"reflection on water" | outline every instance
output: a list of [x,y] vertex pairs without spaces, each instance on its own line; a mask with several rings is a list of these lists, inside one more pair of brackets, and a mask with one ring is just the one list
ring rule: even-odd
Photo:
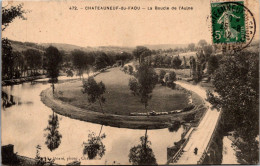
[[61,142],[62,135],[60,134],[58,130],[59,126],[59,124],[58,115],[53,113],[53,114],[49,116],[48,125],[46,129],[43,129],[48,132],[44,135],[46,137],[46,141],[45,143],[50,151],[52,151],[59,147],[59,146]]
[[134,165],[157,165],[156,159],[153,151],[151,147],[150,148],[151,143],[152,142],[148,140],[147,130],[146,128],[145,136],[140,137],[141,144],[138,145],[131,148],[129,154],[129,162],[133,164]]
[[[130,164],[128,155],[131,148],[140,144],[140,137],[144,136],[145,130],[139,130],[119,128],[104,126],[101,131],[101,125],[68,118],[58,114],[59,124],[59,132],[62,136],[62,140],[59,145],[60,146],[51,152],[45,144],[47,138],[42,136],[46,133],[45,128],[49,119],[49,115],[54,113],[51,108],[45,106],[41,101],[40,96],[41,91],[51,86],[49,84],[35,83],[37,84],[24,83],[24,84],[2,87],[2,90],[8,94],[18,98],[22,103],[26,103],[30,102],[31,104],[17,104],[7,108],[4,112],[2,108],[1,110],[2,117],[1,121],[2,129],[2,145],[13,144],[14,146],[14,152],[18,152],[19,155],[35,158],[35,148],[37,145],[41,145],[41,156],[44,157],[55,158],[55,163],[60,164],[66,164],[76,160],[81,162],[82,165],[86,165],[97,164],[101,165],[108,164]],[[167,127],[166,129],[149,130],[149,140],[153,144],[148,144],[152,150],[158,164],[165,164],[167,160],[167,147],[173,146],[173,143],[179,141],[183,132],[183,126],[176,132],[169,132]],[[99,132],[106,134],[106,138],[102,139],[102,142],[105,147],[105,152],[101,159],[99,156],[91,160],[85,155],[82,154],[83,148],[82,143],[87,141],[89,132],[88,131],[96,133],[96,137]]]
[[104,132],[101,136],[101,130],[102,132],[103,125],[102,125],[98,136],[93,132],[91,132],[88,136],[88,142],[83,142],[84,149],[83,150],[83,154],[88,156],[88,159],[92,160],[98,156],[100,157],[100,160],[105,153],[105,150],[106,152],[105,146],[102,141],[106,136]]
[[43,166],[47,164],[47,162],[49,166],[55,165],[54,164],[55,159],[51,158],[41,157],[40,153],[41,149],[41,147],[42,146],[38,145],[36,147],[36,151],[35,162],[36,160],[35,165],[38,166]]
[[13,105],[17,104],[16,103],[14,99],[14,96],[12,95],[7,96],[9,95],[3,91],[2,92],[2,97],[1,95],[2,101],[2,105],[3,109],[10,107]]

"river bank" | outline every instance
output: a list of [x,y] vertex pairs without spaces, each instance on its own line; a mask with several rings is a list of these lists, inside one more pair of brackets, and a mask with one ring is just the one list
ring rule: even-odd
[[46,75],[41,75],[37,76],[33,76],[20,78],[16,79],[6,80],[2,80],[1,85],[3,86],[7,86],[21,84],[21,83],[34,81],[38,79],[41,79],[46,78]]

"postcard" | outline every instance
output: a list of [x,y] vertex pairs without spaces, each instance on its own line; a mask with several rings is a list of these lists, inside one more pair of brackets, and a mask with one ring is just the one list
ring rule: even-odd
[[2,2],[1,87],[1,161],[3,165],[183,165],[217,164],[259,164],[259,1],[255,0],[97,0],[58,0],[50,1],[4,0]]

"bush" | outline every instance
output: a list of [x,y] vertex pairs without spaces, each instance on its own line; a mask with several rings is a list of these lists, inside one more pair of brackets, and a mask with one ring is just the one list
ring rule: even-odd
[[190,105],[186,107],[184,108],[183,108],[182,112],[184,112],[192,110],[195,106],[194,105]]
[[133,73],[133,68],[130,64],[128,67],[128,71],[131,76]]
[[124,72],[126,73],[128,69],[127,66],[124,66],[123,69]]
[[160,70],[159,75],[159,79],[160,81],[163,80],[166,74],[166,71],[164,70]]
[[74,74],[73,74],[72,70],[68,70],[66,71],[67,77],[73,77]]
[[195,118],[195,114],[190,114],[186,115],[183,119],[184,121],[189,122],[193,121]]

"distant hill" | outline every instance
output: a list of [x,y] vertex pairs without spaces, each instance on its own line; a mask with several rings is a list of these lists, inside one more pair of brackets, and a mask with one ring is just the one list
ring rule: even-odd
[[159,44],[157,45],[143,45],[146,47],[152,50],[156,50],[160,49],[165,50],[163,49],[168,49],[173,48],[171,49],[180,48],[184,48],[188,46],[188,44]]
[[[27,42],[11,41],[12,46],[15,51],[20,51],[18,52],[24,51],[28,49],[37,49],[41,51],[45,51],[43,50],[51,45],[57,48],[66,52],[70,52],[76,49],[78,49],[84,51],[102,51],[107,52],[111,51],[116,52],[121,52],[123,51],[131,53],[135,48],[136,47],[128,47],[112,46],[108,46],[88,47],[83,47],[75,45],[62,43],[37,43]],[[165,49],[173,49],[178,47],[179,48],[183,48],[189,46],[186,44],[160,44],[156,45],[142,45],[152,50]]]
[[27,42],[23,42],[15,41],[11,40],[11,44],[14,51],[22,52],[27,50],[28,49],[35,49],[40,51],[41,52],[45,50],[46,49],[42,46],[35,43]]
[[38,44],[46,48],[50,46],[53,46],[60,50],[62,50],[66,52],[70,52],[74,50],[75,49],[84,50],[84,47],[74,45],[70,44],[58,43],[40,43],[42,44]]

